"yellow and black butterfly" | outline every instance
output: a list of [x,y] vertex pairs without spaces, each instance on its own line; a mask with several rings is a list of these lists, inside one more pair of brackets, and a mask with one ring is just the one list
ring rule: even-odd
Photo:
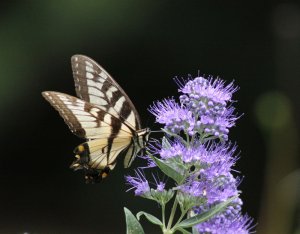
[[142,129],[140,119],[135,107],[129,98],[123,90],[111,76],[99,65],[89,57],[81,55],[73,55],[71,60],[77,98],[63,93],[48,91],[42,93],[43,97],[57,110],[73,133],[79,137],[87,139],[88,141],[76,147],[74,151],[76,159],[70,167],[75,170],[82,169],[85,171],[85,178],[87,183],[93,183],[101,181],[115,167],[118,156],[124,155],[124,167],[126,168],[130,166],[139,151],[144,148],[149,136],[150,131],[148,128]]

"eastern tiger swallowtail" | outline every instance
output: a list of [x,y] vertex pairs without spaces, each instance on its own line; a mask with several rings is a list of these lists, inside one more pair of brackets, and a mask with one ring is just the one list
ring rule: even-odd
[[73,133],[79,137],[87,139],[88,141],[76,147],[74,151],[76,160],[69,166],[75,170],[83,169],[85,173],[85,178],[87,183],[93,183],[101,181],[116,165],[116,161],[119,155],[124,155],[124,167],[126,168],[130,166],[139,151],[144,148],[149,136],[150,130],[147,128],[142,130],[140,119],[135,107],[129,98],[123,90],[111,76],[99,65],[89,57],[81,55],[74,55],[71,59],[72,68],[76,91],[78,98],[63,93],[48,91],[42,93],[43,97],[57,110]]

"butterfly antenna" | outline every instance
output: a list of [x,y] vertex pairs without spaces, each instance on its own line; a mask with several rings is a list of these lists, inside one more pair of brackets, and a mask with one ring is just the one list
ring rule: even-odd
[[164,132],[162,130],[158,130],[152,131],[151,129],[151,133]]

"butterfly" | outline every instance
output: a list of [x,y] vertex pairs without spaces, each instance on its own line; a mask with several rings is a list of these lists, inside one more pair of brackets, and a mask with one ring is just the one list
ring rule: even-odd
[[76,136],[88,140],[76,147],[74,151],[76,158],[70,167],[75,170],[83,169],[85,173],[85,179],[87,183],[97,183],[107,176],[112,169],[116,166],[117,160],[122,154],[124,157],[124,167],[128,168],[132,163],[139,151],[145,147],[149,137],[150,132],[149,128],[142,129],[140,119],[137,111],[133,104],[127,95],[114,79],[102,67],[89,57],[82,55],[74,55],[71,59],[74,80],[77,97],[58,92],[48,91],[42,92],[43,97],[58,111],[70,129]]

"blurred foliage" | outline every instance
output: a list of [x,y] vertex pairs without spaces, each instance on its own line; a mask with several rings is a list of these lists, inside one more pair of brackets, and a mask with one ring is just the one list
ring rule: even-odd
[[267,165],[265,171],[265,179],[263,191],[263,199],[261,205],[261,209],[260,218],[261,222],[258,228],[258,233],[268,234],[277,233],[291,233],[295,225],[298,225],[296,218],[297,211],[300,209],[299,203],[300,191],[300,169],[298,168],[299,152],[299,137],[295,128],[291,104],[288,98],[283,94],[279,92],[270,92],[262,95],[257,101],[255,112],[262,131],[263,130],[267,147]]
[[292,115],[291,104],[288,98],[283,94],[279,92],[271,92],[263,94],[257,101],[257,104],[255,110],[259,123],[263,129],[271,130],[272,129],[280,129],[287,127],[292,121]]

